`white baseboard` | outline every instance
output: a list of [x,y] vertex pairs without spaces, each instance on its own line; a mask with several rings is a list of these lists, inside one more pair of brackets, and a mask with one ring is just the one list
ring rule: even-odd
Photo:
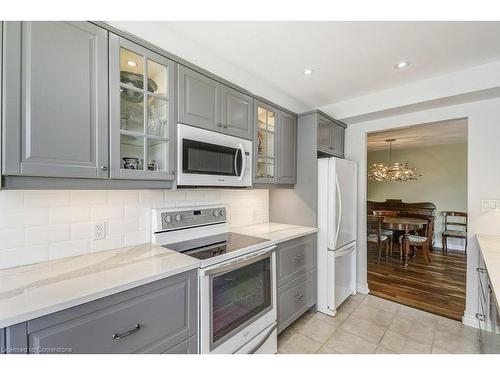
[[356,286],[356,289],[358,293],[365,294],[369,294],[369,291],[368,284],[359,284],[359,282]]
[[475,328],[479,328],[479,323],[475,315],[472,315],[468,313],[464,313],[463,317],[462,318],[462,323],[467,326]]
[[[464,247],[465,245],[464,240],[460,240],[461,243],[451,243],[453,239],[449,239],[448,242],[448,249],[458,251],[464,252]],[[442,249],[443,248],[442,241],[440,240],[434,240],[434,247],[440,248]]]

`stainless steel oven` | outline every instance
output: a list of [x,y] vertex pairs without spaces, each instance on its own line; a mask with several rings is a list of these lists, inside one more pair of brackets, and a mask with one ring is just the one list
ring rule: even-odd
[[275,339],[276,333],[276,269],[275,246],[263,250],[206,268],[200,269],[201,353],[234,353],[244,346],[248,348],[245,352],[255,352],[269,340]]
[[243,187],[252,186],[252,141],[235,137],[220,133],[181,124],[178,124],[177,135],[177,168],[178,172],[177,181],[178,186],[224,186]]

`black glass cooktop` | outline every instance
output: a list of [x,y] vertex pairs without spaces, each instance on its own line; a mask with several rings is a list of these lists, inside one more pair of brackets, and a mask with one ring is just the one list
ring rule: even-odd
[[205,237],[166,245],[163,246],[172,250],[177,251],[201,260],[207,259],[242,249],[248,247],[269,241],[269,240],[261,238],[230,232],[223,234]]

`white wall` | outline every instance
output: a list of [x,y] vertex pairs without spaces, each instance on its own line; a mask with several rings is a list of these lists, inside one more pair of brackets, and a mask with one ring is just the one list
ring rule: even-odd
[[[116,248],[150,242],[151,238],[151,208],[156,207],[178,207],[205,204],[224,203],[228,205],[228,220],[231,227],[266,222],[269,217],[269,191],[264,189],[251,190],[161,190],[93,191],[0,191],[0,269]],[[93,222],[106,222],[106,239],[97,241],[92,240]]]
[[480,199],[500,199],[500,98],[432,109],[357,123],[349,126],[346,132],[346,158],[357,161],[359,182],[358,197],[358,251],[357,264],[358,286],[361,290],[367,287],[367,272],[365,232],[366,232],[366,175],[367,171],[366,160],[366,133],[375,131],[450,119],[463,118],[468,118],[468,206],[469,228],[469,244],[467,262],[467,276],[466,309],[463,320],[467,324],[474,324],[475,320],[474,315],[477,311],[477,282],[475,269],[477,265],[478,251],[478,245],[474,235],[478,233],[495,234],[500,235],[500,212],[481,213]]
[[[436,206],[436,217],[434,238],[435,246],[442,247],[443,218],[442,211],[467,211],[467,144],[448,144],[392,150],[392,160],[398,162],[409,162],[410,166],[417,168],[418,172],[423,175],[415,181],[403,182],[385,181],[368,181],[367,199],[371,201],[384,201],[388,199],[402,199],[405,203],[426,202],[433,202]],[[388,157],[388,150],[368,152],[368,167],[377,162],[385,162]],[[448,248],[463,251],[465,241],[461,239],[448,238]],[[427,124],[423,127],[433,126],[431,124]]]

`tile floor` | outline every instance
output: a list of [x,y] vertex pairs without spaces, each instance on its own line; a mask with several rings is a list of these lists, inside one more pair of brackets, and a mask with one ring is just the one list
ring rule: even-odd
[[337,314],[334,318],[318,312],[309,312],[305,314],[279,335],[278,340],[278,352],[284,354],[310,354],[315,353],[330,354],[379,353],[383,354],[394,353],[412,353],[416,354],[437,353],[480,353],[479,333],[477,329],[464,326],[459,322],[399,304],[370,295],[358,294],[349,298],[338,310]]

